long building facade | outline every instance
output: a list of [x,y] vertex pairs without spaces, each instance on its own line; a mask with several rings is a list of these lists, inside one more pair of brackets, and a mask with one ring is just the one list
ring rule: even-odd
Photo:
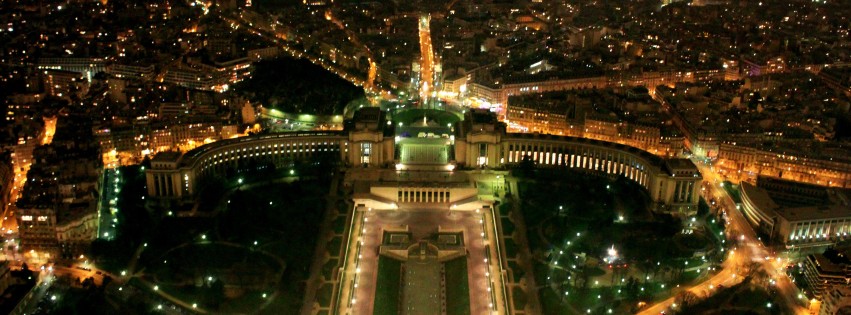
[[[615,176],[623,176],[643,186],[661,210],[686,214],[697,212],[701,176],[695,165],[685,159],[666,159],[630,146],[597,140],[572,137],[534,134],[507,133],[504,124],[500,123],[491,112],[474,110],[466,113],[465,119],[455,125],[455,133],[447,142],[447,152],[452,152],[446,169],[450,171],[461,168],[501,169],[525,160],[533,161],[539,168],[573,168]],[[368,109],[356,113],[354,122],[347,131],[286,133],[254,136],[220,141],[200,147],[184,154],[176,153],[159,154],[152,161],[152,168],[146,171],[148,196],[164,199],[191,199],[197,192],[204,177],[213,175],[224,176],[230,170],[246,168],[257,163],[270,163],[277,165],[330,153],[345,165],[368,167],[406,167],[401,161],[400,139],[387,129],[392,127],[379,109]]]
[[767,235],[774,241],[787,247],[820,246],[829,245],[851,238],[851,207],[848,202],[848,190],[813,185],[776,178],[758,177],[757,186],[744,181],[740,183],[741,205],[743,213],[750,223],[759,231]]

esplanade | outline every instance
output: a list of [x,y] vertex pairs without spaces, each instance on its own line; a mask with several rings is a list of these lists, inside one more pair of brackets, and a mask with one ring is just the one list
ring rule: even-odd
[[213,175],[226,177],[236,172],[260,165],[288,166],[295,161],[316,158],[322,155],[335,159],[343,165],[352,167],[438,170],[449,172],[464,169],[499,169],[528,159],[540,168],[573,168],[614,176],[623,176],[646,188],[652,200],[668,211],[690,213],[697,210],[699,182],[702,178],[695,165],[687,159],[666,159],[635,148],[615,143],[582,138],[536,134],[507,133],[504,124],[498,121],[493,113],[481,110],[470,110],[465,113],[464,119],[447,128],[448,134],[398,132],[400,125],[387,119],[387,113],[377,108],[366,108],[358,111],[342,131],[299,132],[257,135],[215,142],[181,154],[174,152],[161,153],[153,158],[150,169],[146,172],[148,195],[163,200],[192,200],[204,178]]

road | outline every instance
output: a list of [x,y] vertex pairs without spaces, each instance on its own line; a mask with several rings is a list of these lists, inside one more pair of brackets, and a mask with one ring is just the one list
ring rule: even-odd
[[[713,197],[725,211],[728,224],[726,231],[728,238],[735,238],[738,244],[735,249],[730,251],[727,258],[722,265],[723,269],[709,279],[688,289],[688,290],[701,298],[713,294],[719,285],[728,287],[739,282],[743,277],[746,267],[755,262],[759,268],[764,269],[770,278],[776,281],[774,285],[781,299],[796,314],[809,314],[806,309],[800,306],[799,291],[786,274],[784,270],[785,263],[777,259],[772,251],[764,246],[733,200],[726,191],[720,186],[722,181],[718,174],[713,172],[700,161],[694,160],[704,178],[705,196]],[[676,308],[674,296],[648,308],[639,313],[643,315],[659,314],[665,311]]]
[[[15,215],[16,206],[15,208],[16,202],[21,195],[26,180],[26,176],[31,164],[28,163],[24,165],[13,165],[14,173],[15,175],[12,188],[9,194],[9,201],[4,211],[2,225],[0,225],[0,230],[4,235],[17,234],[18,226]],[[22,160],[31,161],[31,155],[26,157]]]
[[[366,79],[360,79],[355,75],[348,73],[345,69],[322,56],[315,56],[310,54],[305,51],[298,50],[288,45],[289,42],[296,43],[301,42],[299,38],[284,40],[280,40],[287,37],[286,30],[274,30],[261,28],[260,25],[255,26],[251,23],[245,20],[242,15],[231,17],[219,14],[219,17],[230,24],[234,29],[243,28],[248,30],[253,34],[271,41],[280,44],[285,53],[295,58],[303,58],[308,60],[312,63],[320,66],[330,72],[335,74],[357,86],[361,86],[368,92],[375,92],[381,96],[387,93],[375,89],[374,81],[379,71],[378,66],[374,59],[370,50],[366,45],[362,45],[353,32],[343,28],[352,44],[365,50],[368,57],[369,66]],[[345,25],[333,19],[333,16],[329,15],[325,18],[331,21],[333,25],[340,27]]]
[[350,42],[357,47],[361,47],[366,53],[369,64],[367,79],[363,84],[364,89],[369,90],[373,88],[378,71],[373,54],[369,47],[361,42],[357,34],[357,33],[346,27],[346,25],[334,17],[331,10],[327,10],[325,14],[326,19],[330,21],[340,29],[345,32]]
[[419,18],[419,34],[421,61],[420,62],[420,88],[419,93],[422,104],[425,105],[427,99],[429,99],[430,91],[434,89],[434,66],[433,62],[434,56],[431,42],[430,27],[430,16],[424,15]]
[[[28,163],[21,166],[13,165],[15,175],[9,195],[9,201],[4,210],[2,223],[0,223],[0,230],[5,240],[2,244],[2,257],[6,260],[19,260],[25,256],[16,252],[20,241],[17,239],[18,233],[18,224],[15,213],[16,209],[16,202],[21,196],[24,185],[26,181],[26,176],[31,164]],[[31,160],[31,155],[24,160],[28,161]],[[8,248],[12,248],[11,252]]]

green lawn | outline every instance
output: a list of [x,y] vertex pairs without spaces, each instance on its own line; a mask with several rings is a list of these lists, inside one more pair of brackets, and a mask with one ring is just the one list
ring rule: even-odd
[[553,290],[548,287],[544,287],[540,289],[539,288],[541,305],[544,314],[571,314],[574,312],[568,308],[561,300],[559,296]]
[[[741,283],[732,287],[721,290],[711,297],[701,301],[696,304],[682,310],[685,313],[695,314],[713,311],[724,313],[733,313],[739,310],[746,309],[760,309],[766,312],[761,314],[786,314],[791,312],[778,301],[778,296],[774,295],[760,287],[749,283]],[[770,309],[765,306],[770,302],[775,306]]]
[[550,268],[546,265],[537,261],[533,261],[533,266],[534,272],[535,282],[540,285],[547,283],[547,277],[549,273]]
[[[706,221],[707,232],[714,236],[711,238],[717,242],[715,243],[719,243],[725,239],[724,231],[724,227],[720,219],[714,219],[711,215],[705,219]],[[713,219],[715,221],[713,224]]]
[[347,221],[347,217],[344,215],[342,215],[337,217],[334,221],[334,232],[337,234],[341,234],[344,232],[346,225]]
[[732,184],[730,181],[724,181],[723,183],[723,187],[727,192],[733,200],[733,201],[737,203],[741,203],[741,198],[739,190],[737,185]]
[[468,276],[467,265],[467,259],[464,257],[445,262],[446,292],[447,315],[457,315],[470,314],[470,300]]
[[512,291],[515,310],[523,310],[525,307],[527,303],[527,298],[526,294],[523,290],[518,287],[512,290]]
[[691,283],[700,278],[700,277],[703,273],[692,270],[692,271],[683,272],[681,277],[678,279],[680,284],[687,284]]
[[507,216],[511,212],[511,208],[513,207],[512,203],[508,202],[500,205],[498,207],[499,214],[502,216]]
[[337,259],[330,259],[330,260],[326,262],[323,266],[322,271],[322,273],[326,280],[334,280],[333,278],[334,272],[338,267],[339,260]]
[[399,314],[399,304],[401,292],[400,286],[401,278],[401,268],[402,262],[380,255],[379,260],[373,315],[394,315]]
[[504,236],[508,236],[512,235],[515,229],[515,225],[506,217],[502,217],[501,220],[502,225],[503,233]]
[[511,270],[512,270],[514,281],[515,283],[519,282],[524,275],[525,275],[525,271],[517,262],[513,261],[508,261],[508,265]]
[[342,237],[338,236],[334,236],[328,244],[328,251],[331,256],[339,256],[342,245]]
[[[272,276],[283,270],[280,279],[261,279],[255,281],[266,283],[267,294],[276,291],[275,299],[262,301],[262,292],[247,294],[241,297],[224,299],[221,303],[221,311],[229,313],[255,313],[263,303],[271,303],[263,310],[275,310],[276,314],[298,314],[305,293],[304,284],[308,277],[322,219],[327,183],[316,180],[304,180],[293,183],[272,183],[248,187],[233,192],[222,207],[227,209],[210,218],[165,217],[157,224],[152,224],[151,236],[143,240],[149,244],[139,260],[139,268],[144,268],[154,282],[153,275],[158,276],[159,281],[179,283],[196,275],[211,273],[212,277],[223,273],[238,272],[247,264],[267,270],[264,276]],[[163,285],[162,291],[174,290],[175,294],[190,301],[201,299],[196,295],[180,295],[184,293],[192,293],[192,289],[181,286],[178,291]],[[203,234],[207,240],[239,244],[245,247],[212,244],[201,242]],[[273,255],[284,262],[285,267],[272,258],[252,249],[257,248]],[[196,245],[187,246],[172,250],[166,254],[165,251],[186,242],[200,242]],[[199,301],[199,307],[205,305],[204,301]]]
[[338,213],[339,214],[343,215],[347,214],[349,209],[350,209],[349,205],[346,202],[342,201],[338,201],[336,205],[336,206]]
[[323,284],[321,288],[318,290],[317,297],[319,303],[323,306],[330,306],[330,302],[332,297],[334,285],[333,284],[327,283],[328,284]]
[[567,300],[573,307],[581,310],[594,309],[601,306],[612,304],[612,298],[611,289],[608,287],[602,287],[594,288],[590,287],[585,289],[571,289],[570,293],[567,297]]
[[507,239],[504,239],[506,255],[507,258],[514,258],[518,255],[517,249],[518,251],[517,246],[514,240],[509,238],[505,238]]

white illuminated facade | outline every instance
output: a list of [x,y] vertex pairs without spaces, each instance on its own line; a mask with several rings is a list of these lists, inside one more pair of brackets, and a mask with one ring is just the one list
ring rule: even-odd
[[[794,206],[778,204],[773,195],[767,190],[747,182],[742,182],[740,188],[742,202],[741,206],[743,213],[750,223],[760,230],[788,247],[795,246],[812,246],[827,245],[843,240],[851,238],[851,209],[847,203],[841,201],[848,197],[840,197],[844,192],[822,187],[823,191],[833,191],[825,194],[824,200],[839,199],[840,202],[830,202],[819,205],[802,205]],[[801,202],[807,198],[805,184],[801,183],[789,182],[800,188],[797,194],[772,194],[786,198],[793,196]]]
[[[453,152],[443,170],[454,170],[455,166],[496,169],[519,163],[527,156],[539,167],[583,169],[613,176],[621,175],[645,187],[662,211],[690,214],[697,211],[699,182],[702,178],[696,167],[686,159],[665,159],[633,147],[597,140],[546,135],[505,133],[505,125],[497,122],[494,115],[486,111],[472,111],[458,126],[449,150],[440,152]],[[269,163],[279,166],[291,163],[295,160],[309,159],[321,154],[331,154],[345,165],[375,167],[395,167],[398,171],[412,167],[400,162],[400,157],[396,155],[396,139],[392,136],[385,136],[382,127],[386,125],[380,110],[358,112],[354,130],[339,132],[314,132],[273,134],[225,140],[205,145],[184,154],[168,153],[157,155],[152,161],[152,168],[146,172],[148,195],[172,200],[190,198],[196,193],[197,182],[210,175],[222,175],[229,170],[241,169],[252,163]],[[442,198],[438,196],[419,196],[403,196],[403,198]]]

